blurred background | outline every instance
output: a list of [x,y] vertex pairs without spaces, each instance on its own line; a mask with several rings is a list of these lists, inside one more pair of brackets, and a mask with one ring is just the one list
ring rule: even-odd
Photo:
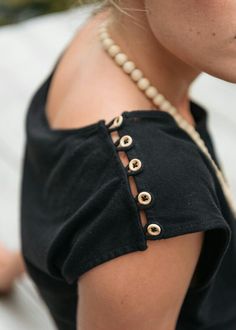
[[[0,0],[0,110],[1,116],[0,127],[0,241],[13,249],[20,249],[19,231],[20,187],[22,161],[25,139],[25,118],[30,100],[36,90],[49,74],[58,58],[75,33],[86,21],[99,2],[93,1],[81,6],[79,1],[65,0]],[[190,90],[190,97],[208,110],[208,125],[220,160],[231,187],[236,201],[236,85],[221,80],[204,73],[202,73],[193,83]],[[8,297],[0,298],[0,330],[51,330],[55,329],[52,321],[32,282],[27,275],[21,280],[16,282],[14,292]]]
[[10,24],[21,21],[28,18],[43,14],[52,12],[56,12],[67,9],[73,4],[71,0],[58,0],[54,1],[44,0],[34,0],[36,1],[28,0],[0,0],[0,25]]
[[[96,0],[90,4],[81,6],[79,1],[61,0],[0,0],[0,112],[1,116],[0,127],[0,241],[12,249],[20,249],[19,227],[21,174],[25,137],[25,118],[28,105],[33,94],[49,73],[58,57],[68,43],[96,6]],[[46,308],[29,277],[26,275],[16,282],[12,293],[6,297],[0,297],[0,330],[55,330],[54,324]]]
[[33,0],[35,1],[29,0],[0,0],[0,25],[9,24],[19,22],[28,18],[48,13],[61,11],[81,3],[71,0]]

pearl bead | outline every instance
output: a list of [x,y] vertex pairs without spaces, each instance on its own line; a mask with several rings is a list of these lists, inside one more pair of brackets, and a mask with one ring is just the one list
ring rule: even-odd
[[177,109],[173,106],[170,106],[172,107],[169,107],[168,112],[173,115],[177,113]]
[[177,122],[181,122],[182,120],[182,118],[179,113],[176,113],[174,116],[174,117]]
[[202,145],[202,147],[203,151],[207,154],[209,154],[208,151],[207,147],[204,145]]
[[134,62],[130,61],[128,61],[123,64],[123,69],[126,73],[130,73],[134,70],[135,66]]
[[156,94],[158,95],[154,97],[153,100],[154,104],[158,106],[162,103],[165,99],[163,95],[159,93],[160,94]]
[[149,87],[150,83],[148,79],[146,78],[141,78],[137,83],[138,87],[142,90],[145,90]]
[[169,109],[171,105],[169,101],[165,100],[164,102],[160,104],[160,106],[161,110],[165,111]]
[[195,131],[193,126],[191,125],[192,126],[189,126],[185,129],[191,134]]
[[115,60],[117,64],[121,66],[127,61],[128,57],[123,53],[119,53],[115,56]]
[[207,147],[205,147],[207,150],[206,152],[209,158],[212,158],[208,150]]
[[186,130],[188,126],[188,124],[185,120],[181,123],[181,127]]
[[100,35],[100,40],[103,41],[105,39],[109,38],[109,34],[106,32],[102,32]]
[[102,42],[105,49],[108,49],[112,44],[113,46],[114,42],[111,38],[107,38],[102,41]]
[[98,30],[99,32],[100,33],[107,32],[107,30],[104,24],[100,26]]
[[139,80],[143,77],[143,75],[142,71],[138,69],[134,69],[131,74],[131,77],[135,82]]
[[120,51],[120,47],[114,44],[110,46],[108,50],[109,54],[113,57],[119,53]]
[[153,98],[157,95],[158,91],[157,90],[154,86],[149,86],[145,91],[145,93],[148,97],[152,99]]
[[198,143],[202,148],[203,146],[204,148],[205,144],[203,140],[199,140]]
[[195,130],[192,134],[193,137],[197,139],[199,139],[200,136],[198,132],[196,131]]

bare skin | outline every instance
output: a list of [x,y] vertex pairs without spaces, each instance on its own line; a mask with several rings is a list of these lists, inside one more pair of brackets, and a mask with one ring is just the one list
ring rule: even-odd
[[18,278],[23,274],[25,270],[24,263],[22,257],[20,253],[16,251],[12,251],[8,249],[2,244],[0,244],[0,295],[4,295],[10,293],[10,292],[13,287],[14,281]]
[[[123,73],[104,52],[97,37],[96,24],[107,18],[115,17],[109,29],[112,37],[145,74],[167,99],[171,101],[188,122],[194,125],[194,121],[189,108],[188,90],[192,82],[198,77],[201,72],[206,72],[227,81],[236,82],[236,29],[234,15],[236,8],[235,1],[226,1],[217,0],[209,2],[191,0],[191,6],[187,0],[179,2],[172,0],[151,0],[147,1],[137,0],[123,0],[119,2],[134,19],[126,15],[120,15],[118,10],[115,15],[108,12],[103,13],[94,18],[76,35],[64,57],[56,73],[48,102],[48,112],[49,120],[54,128],[60,127],[61,123],[66,128],[83,126],[103,118],[108,120],[120,113],[122,109],[143,109],[153,108],[153,104],[140,92],[130,78]],[[61,94],[61,98],[57,98],[55,94]],[[99,76],[99,85],[95,78]]]
[[[195,125],[189,106],[188,90],[192,82],[204,71],[231,82],[236,82],[236,50],[234,14],[236,10],[234,1],[228,1],[228,7],[221,1],[204,2],[191,0],[191,6],[187,0],[178,1],[170,0],[129,0],[121,0],[120,4],[127,8],[139,9],[130,11],[137,21],[135,25],[130,17],[107,11],[91,18],[75,36],[65,53],[56,71],[50,90],[47,105],[47,115],[51,128],[73,128],[88,125],[102,118],[109,121],[124,110],[150,109],[154,106],[103,50],[97,36],[97,28],[103,20],[110,17],[114,18],[109,29],[112,37],[160,91],[178,110],[189,123]],[[174,330],[181,306],[189,286],[195,279],[194,273],[203,243],[204,232],[196,232],[165,240],[149,241],[147,250],[130,253],[105,262],[91,269],[81,276],[78,282],[79,303],[77,310],[77,329],[82,330],[135,330]],[[123,164],[127,165],[128,160],[125,152],[118,152]],[[133,195],[137,192],[133,178],[129,176],[130,184]],[[141,211],[141,223],[146,224],[145,212]],[[117,132],[112,132],[113,141],[117,138]],[[219,16],[219,22],[213,18]],[[223,9],[227,15],[222,15]]]

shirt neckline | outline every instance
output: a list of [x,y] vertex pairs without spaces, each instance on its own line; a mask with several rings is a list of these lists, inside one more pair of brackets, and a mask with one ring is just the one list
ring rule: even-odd
[[[176,122],[174,118],[169,112],[158,109],[152,108],[154,109],[136,109],[124,111],[121,114],[126,117],[158,117],[165,117],[179,127]],[[198,130],[207,130],[208,117],[208,113],[206,109],[201,106],[191,99],[189,100],[190,106],[190,110],[195,122],[195,129]]]

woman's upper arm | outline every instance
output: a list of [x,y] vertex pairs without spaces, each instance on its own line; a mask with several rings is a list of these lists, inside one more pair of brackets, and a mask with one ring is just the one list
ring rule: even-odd
[[176,321],[183,301],[193,275],[201,250],[204,236],[204,232],[197,232],[158,241],[148,241],[148,250],[126,254],[120,257],[110,260],[88,271],[79,278],[78,285],[79,303],[77,309],[77,322],[79,330],[86,330],[97,329],[108,329],[112,330],[123,329],[155,330],[158,323],[158,330],[174,330]]

